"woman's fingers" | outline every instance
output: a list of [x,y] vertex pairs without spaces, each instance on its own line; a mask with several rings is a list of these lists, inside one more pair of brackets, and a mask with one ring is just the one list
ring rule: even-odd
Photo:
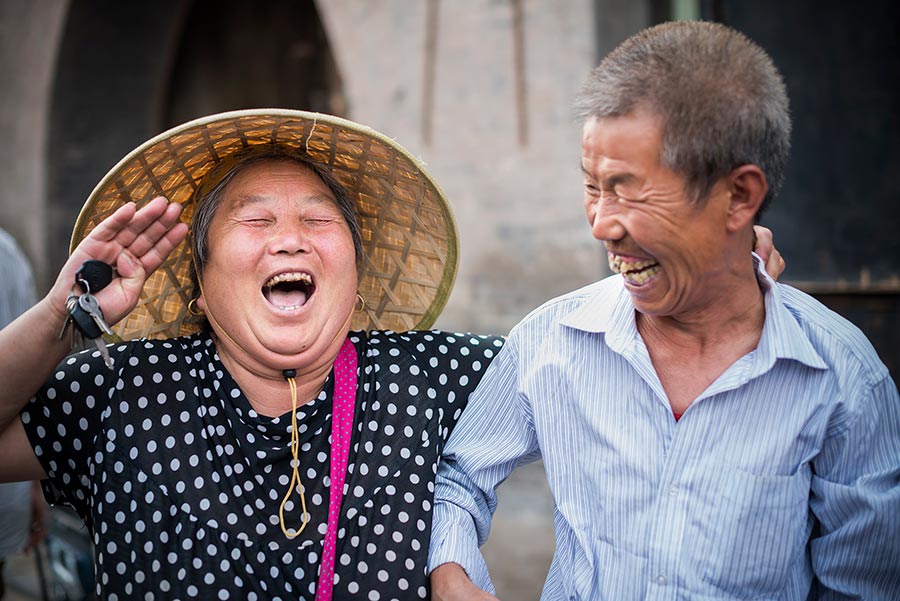
[[187,236],[189,229],[187,225],[182,223],[175,224],[161,229],[156,229],[152,234],[138,238],[131,246],[123,250],[118,256],[116,266],[118,272],[123,278],[147,277],[154,271],[166,260],[168,256]]
[[181,205],[173,203],[169,204],[162,204],[155,201],[164,199],[153,199],[152,206],[148,205],[137,212],[128,227],[119,234],[116,239],[124,248],[128,248],[132,255],[139,259],[152,250],[157,249],[157,245],[170,231],[178,222],[181,212]]
[[755,245],[754,251],[762,258],[764,262],[768,260],[769,255],[774,248],[773,237],[771,230],[762,226],[754,225]]
[[137,303],[147,277],[165,261],[168,256],[185,238],[188,232],[188,225],[179,222],[181,206],[158,196],[139,209],[132,202],[122,206],[96,226],[80,243],[61,272],[58,279],[54,295],[64,300],[74,282],[75,272],[87,259],[95,259],[113,265],[117,272],[110,286],[95,292],[109,323],[113,323],[131,311]]
[[780,275],[784,272],[785,264],[784,259],[775,247],[775,240],[770,229],[757,224],[753,229],[756,240],[756,246],[753,250],[762,259],[767,271],[772,278],[777,280]]
[[148,260],[156,267],[160,264],[159,255],[168,253],[186,236],[187,226],[178,222],[182,207],[174,203],[170,204],[164,197],[157,197],[138,210],[132,202],[124,205],[95,227],[73,252],[73,258],[79,265],[88,258],[100,260],[115,265],[120,254],[127,249],[136,260],[143,261],[144,255],[152,252],[153,256]]
[[776,280],[784,271],[786,264],[780,252],[775,248],[773,235],[770,229],[758,225],[754,227],[756,243],[754,250],[760,257],[763,261],[767,272]]
[[786,264],[780,252],[773,247],[773,248],[765,264],[766,270],[776,281],[786,268]]

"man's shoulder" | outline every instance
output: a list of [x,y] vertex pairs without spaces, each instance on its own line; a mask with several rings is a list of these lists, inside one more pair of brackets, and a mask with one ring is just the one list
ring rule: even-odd
[[889,373],[871,343],[865,335],[855,324],[831,309],[809,294],[785,284],[777,284],[779,288],[782,304],[799,326],[822,359],[833,369],[851,369],[866,374],[867,379],[878,381]]
[[513,332],[520,329],[544,328],[556,325],[564,318],[579,309],[589,301],[600,299],[606,303],[613,304],[623,288],[622,280],[620,276],[613,275],[553,298],[547,301],[529,313],[513,328]]

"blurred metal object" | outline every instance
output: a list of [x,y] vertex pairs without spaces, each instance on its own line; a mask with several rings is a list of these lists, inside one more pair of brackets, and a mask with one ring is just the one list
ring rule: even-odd
[[51,507],[49,514],[49,525],[47,538],[35,551],[35,556],[42,601],[96,601],[92,543],[82,521],[70,509],[62,507]]

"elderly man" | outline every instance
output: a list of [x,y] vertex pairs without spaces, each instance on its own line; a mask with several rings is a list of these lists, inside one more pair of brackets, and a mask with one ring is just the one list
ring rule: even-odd
[[784,84],[767,54],[741,34],[715,23],[683,22],[655,26],[628,39],[599,65],[582,91],[584,204],[593,235],[605,243],[614,276],[546,303],[518,325],[484,377],[446,447],[438,479],[430,564],[435,599],[491,598],[492,585],[478,547],[486,539],[496,502],[495,488],[519,464],[542,457],[555,503],[556,550],[542,599],[900,599],[900,399],[895,385],[866,338],[853,326],[800,291],[774,282],[751,252],[753,224],[779,188],[789,146],[790,121]]

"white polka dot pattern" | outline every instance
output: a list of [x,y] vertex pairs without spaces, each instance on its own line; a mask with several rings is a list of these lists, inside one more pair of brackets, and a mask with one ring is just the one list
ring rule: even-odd
[[[332,478],[329,472],[335,383],[330,377],[318,398],[298,409],[299,460],[311,523],[299,538],[287,540],[281,532],[276,511],[291,474],[290,413],[272,418],[256,413],[221,362],[209,337],[200,334],[177,339],[130,342],[109,347],[118,370],[107,371],[97,352],[89,351],[67,358],[21,415],[26,432],[61,501],[74,506],[93,536],[98,597],[106,599],[314,599],[326,535]],[[503,342],[498,338],[423,331],[350,333],[357,351],[359,399],[355,408],[335,546],[334,598],[427,599],[426,568],[435,475],[439,454],[468,397]],[[287,523],[301,523],[299,501],[285,506]]]

